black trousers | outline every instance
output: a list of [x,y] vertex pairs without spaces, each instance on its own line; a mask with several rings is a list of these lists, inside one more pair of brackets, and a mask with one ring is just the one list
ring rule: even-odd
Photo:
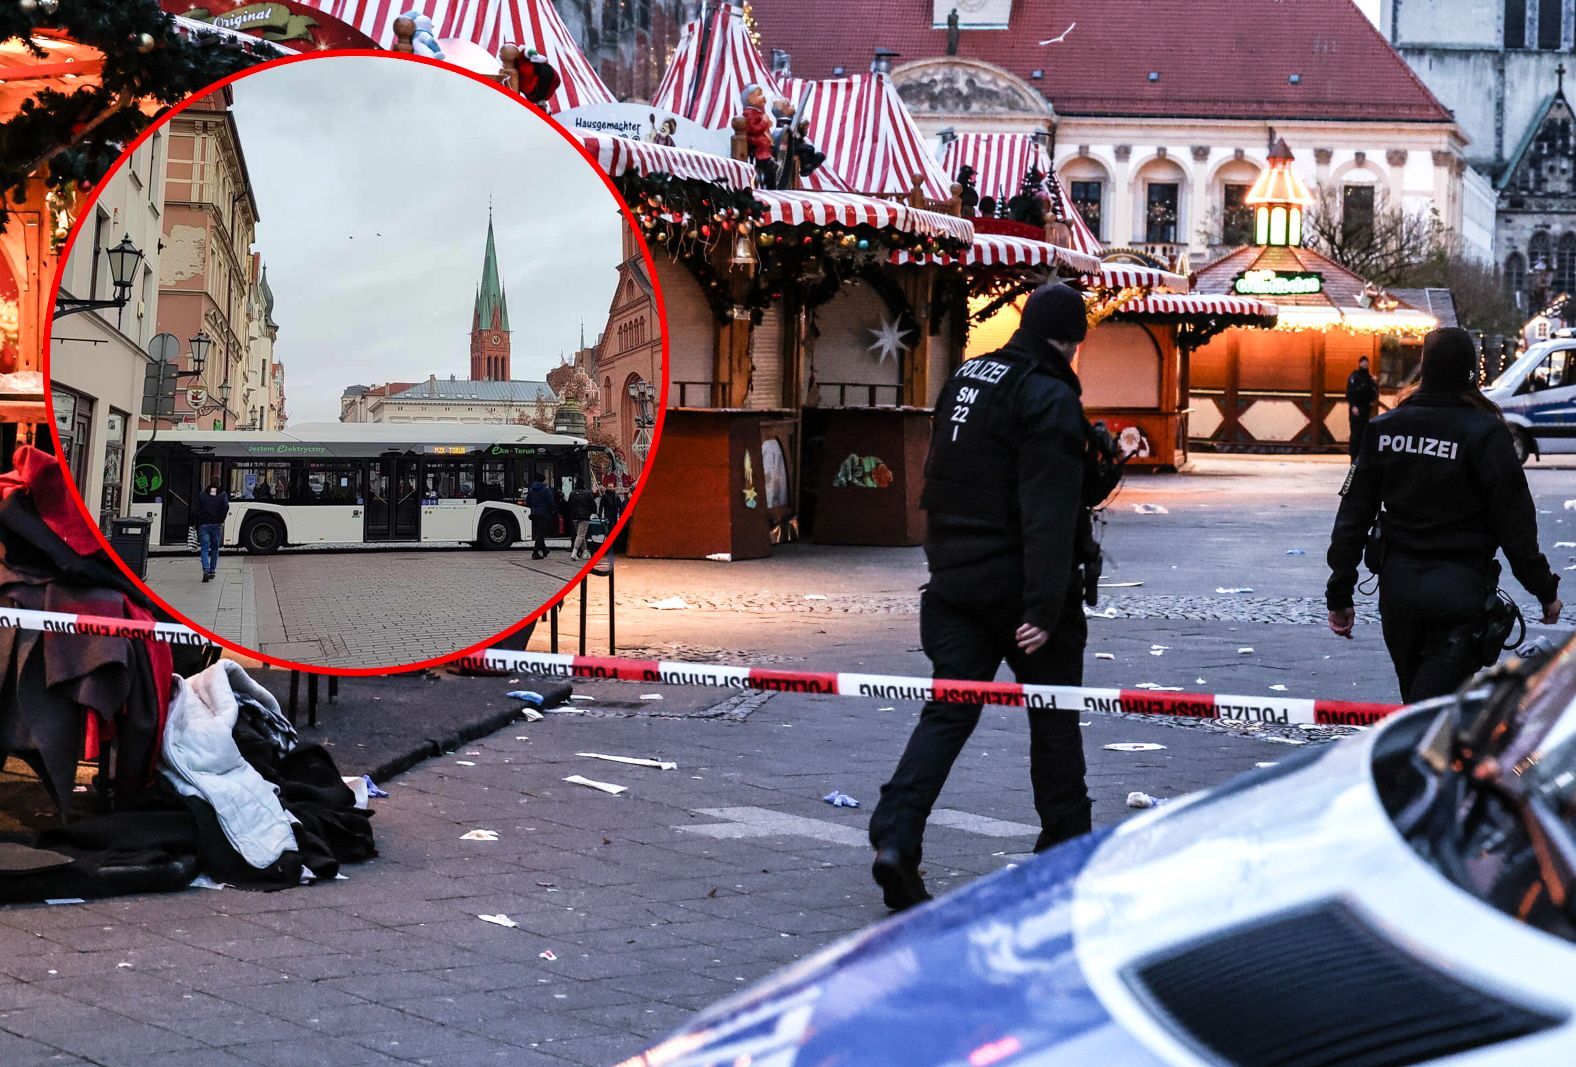
[[1360,418],[1353,417],[1349,418],[1350,427],[1349,442],[1349,456],[1354,462],[1357,458],[1367,426],[1370,420],[1366,415]]
[[548,517],[532,518],[531,522],[534,541],[533,548],[533,557],[545,556],[549,554],[549,549],[546,542],[549,532],[549,528],[553,520]]
[[1380,604],[1383,636],[1396,673],[1403,700],[1408,704],[1452,693],[1483,665],[1473,634],[1483,623],[1485,603],[1498,574],[1468,563],[1391,556],[1386,560],[1380,579]]
[[[1019,605],[964,605],[948,602],[927,590],[921,600],[921,639],[935,678],[977,681],[993,680],[1004,658],[1021,684],[1081,685],[1083,655],[1087,634],[1079,582],[1069,587],[1060,618],[1047,644],[1031,656],[1021,652],[1013,636],[1022,619]],[[891,780],[882,787],[880,799],[870,819],[870,840],[876,848],[895,847],[916,863],[921,859],[924,826],[955,761],[979,721],[982,706],[931,702],[926,704]],[[1076,710],[1027,710],[1030,732],[1030,777],[1042,831],[1035,846],[1037,851],[1091,830],[1091,803],[1085,784],[1085,761]]]

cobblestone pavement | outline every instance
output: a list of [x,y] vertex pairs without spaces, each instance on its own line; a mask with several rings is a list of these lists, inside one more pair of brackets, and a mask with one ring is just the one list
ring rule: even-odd
[[221,558],[217,581],[202,584],[199,565],[190,557],[157,556],[149,563],[148,584],[177,611],[241,648],[312,665],[358,668],[402,665],[452,653],[512,626],[556,593],[581,566],[560,549],[543,561],[532,561],[528,546],[492,553],[468,547],[313,552],[293,551],[265,557],[233,553]]
[[[741,694],[719,707],[643,700],[651,688],[599,682],[582,713],[513,726],[389,782],[374,823],[383,858],[347,870],[347,881],[269,894],[228,889],[60,906],[0,907],[0,1062],[9,1067],[86,1064],[173,1067],[495,1063],[519,1066],[613,1063],[652,1043],[701,1007],[884,916],[863,842],[869,803],[895,762],[916,714],[916,706],[796,695]],[[948,786],[927,841],[926,876],[939,894],[1022,857],[1036,832],[1027,779],[1027,734],[1018,712],[998,708],[986,716]],[[1168,798],[1286,756],[1286,746],[1094,715],[1087,731],[1096,819],[1104,824],[1132,816],[1122,800],[1133,787]],[[676,771],[643,769],[577,756],[587,752],[663,757],[679,763]],[[615,797],[561,781],[571,773],[627,786]],[[1150,753],[1107,753],[1102,744],[1152,740],[1169,747]],[[866,809],[833,809],[819,799],[834,788],[866,801]],[[477,828],[496,831],[496,842],[464,841],[460,835]],[[515,930],[480,921],[480,914],[509,916]]]

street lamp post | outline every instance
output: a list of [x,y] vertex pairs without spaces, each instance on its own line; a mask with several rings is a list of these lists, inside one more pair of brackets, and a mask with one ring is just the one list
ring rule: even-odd
[[657,391],[654,385],[643,380],[638,380],[628,385],[628,395],[635,408],[635,416],[634,423],[636,432],[631,443],[631,449],[636,455],[639,467],[643,469],[650,450],[652,431],[656,420],[652,408],[657,396]]
[[69,315],[96,310],[118,310],[124,307],[129,300],[137,271],[144,258],[144,253],[131,242],[129,235],[123,235],[121,241],[107,252],[114,295],[108,299],[81,299],[57,296],[54,317],[58,319]]

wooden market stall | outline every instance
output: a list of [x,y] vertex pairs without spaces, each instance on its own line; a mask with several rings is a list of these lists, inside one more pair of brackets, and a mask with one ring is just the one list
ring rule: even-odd
[[1282,139],[1245,201],[1256,212],[1255,243],[1232,251],[1195,272],[1195,291],[1212,296],[1262,298],[1276,303],[1280,314],[1273,330],[1233,328],[1225,330],[1194,351],[1192,362],[1193,411],[1189,426],[1194,447],[1218,451],[1309,452],[1341,451],[1350,437],[1344,393],[1346,379],[1365,355],[1386,394],[1392,397],[1419,361],[1421,337],[1439,324],[1436,317],[1399,299],[1303,244],[1302,213],[1313,199],[1289,166],[1293,156]]

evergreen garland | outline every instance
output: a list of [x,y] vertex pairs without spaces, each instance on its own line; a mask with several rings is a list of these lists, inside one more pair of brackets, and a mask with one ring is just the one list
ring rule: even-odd
[[[267,59],[242,43],[223,40],[190,41],[179,35],[174,19],[151,0],[0,0],[0,41],[20,40],[42,62],[48,54],[30,41],[37,31],[62,31],[77,43],[95,48],[105,56],[98,84],[69,92],[45,88],[23,103],[15,116],[0,125],[0,224],[4,223],[7,199],[43,167],[50,188],[92,188],[103,176],[127,145],[173,106],[233,72]],[[161,106],[151,116],[142,110],[150,102]]]

